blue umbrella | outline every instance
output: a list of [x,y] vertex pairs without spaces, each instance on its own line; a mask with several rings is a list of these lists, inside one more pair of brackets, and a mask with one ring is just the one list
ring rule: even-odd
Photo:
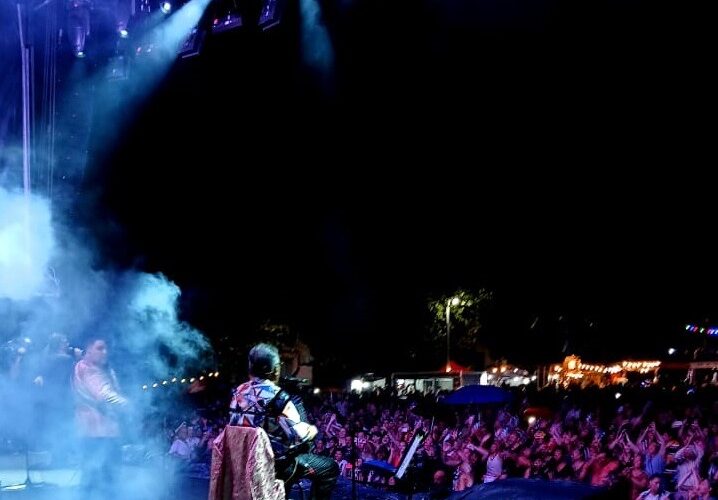
[[512,398],[510,393],[500,388],[493,386],[471,385],[467,385],[451,393],[442,400],[442,403],[450,405],[485,404],[500,404],[509,402]]

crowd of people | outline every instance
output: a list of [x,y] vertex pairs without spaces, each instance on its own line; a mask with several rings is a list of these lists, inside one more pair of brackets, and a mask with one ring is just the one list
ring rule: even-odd
[[[513,404],[495,408],[449,407],[440,404],[441,394],[400,398],[393,393],[304,395],[307,419],[318,427],[319,433],[314,441],[313,453],[332,458],[337,462],[342,476],[383,488],[401,488],[391,472],[397,468],[417,432],[425,436],[415,455],[416,472],[413,480],[418,491],[430,491],[434,498],[445,498],[453,491],[462,491],[476,484],[515,478],[578,482],[597,487],[609,487],[621,498],[649,500],[668,498],[680,500],[706,500],[712,498],[718,487],[718,398],[709,388],[690,394],[640,389],[620,394],[614,389],[588,389],[581,391],[559,391],[548,389],[531,393],[516,392]],[[173,430],[168,454],[188,463],[210,462],[212,441],[226,422],[225,405],[219,401],[202,417],[199,412]]]
[[[512,478],[569,481],[610,488],[623,498],[649,500],[672,497],[678,500],[708,500],[718,492],[718,395],[714,387],[639,387],[622,389],[589,387],[582,390],[517,388],[509,405],[487,407],[442,405],[442,394],[400,396],[389,390],[370,393],[301,393],[307,422],[314,424],[319,432],[313,442],[313,454],[334,459],[342,476],[383,488],[408,487],[395,479],[394,473],[417,434],[423,437],[414,459],[416,470],[411,480],[419,491],[429,491],[437,499],[478,484]],[[179,465],[179,469],[208,476],[213,442],[229,420],[230,387],[217,388],[224,396],[213,396],[201,402],[202,409],[151,414],[145,423],[143,446]],[[64,376],[37,376],[29,383],[52,394],[67,394],[69,386],[61,390],[53,385],[60,379],[70,379],[69,370],[74,367],[76,393],[83,379],[77,369],[87,364],[96,371],[104,364],[103,350],[92,365],[94,349],[105,345],[100,341],[89,342],[83,361],[75,363],[65,339],[59,339],[53,351]],[[166,404],[157,407],[166,412]],[[61,420],[72,421],[67,415]]]
[[204,470],[201,466],[211,464],[212,448],[212,443],[226,423],[226,419],[218,415],[211,419],[199,412],[195,411],[173,429],[169,427],[164,428],[164,434],[166,438],[165,447],[169,442],[168,456],[189,470],[200,472]]

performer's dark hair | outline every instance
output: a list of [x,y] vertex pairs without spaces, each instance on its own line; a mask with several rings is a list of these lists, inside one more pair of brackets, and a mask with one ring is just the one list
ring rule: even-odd
[[277,348],[269,344],[261,343],[256,345],[250,350],[248,358],[249,364],[249,373],[253,376],[263,378],[271,378],[274,374],[278,372],[281,361]]

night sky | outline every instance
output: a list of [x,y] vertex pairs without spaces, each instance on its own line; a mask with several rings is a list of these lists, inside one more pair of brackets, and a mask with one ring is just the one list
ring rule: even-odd
[[[679,184],[674,177],[707,153],[707,142],[699,124],[709,86],[707,13],[673,2],[622,2],[502,1],[362,1],[323,4],[336,56],[335,74],[324,81],[301,64],[292,10],[279,30],[260,37],[242,32],[211,39],[201,57],[178,62],[162,86],[138,109],[115,110],[130,120],[111,146],[102,126],[95,125],[90,159],[96,166],[82,189],[95,205],[86,218],[111,262],[165,273],[182,287],[184,315],[214,339],[227,334],[242,339],[266,319],[289,323],[320,357],[335,356],[346,374],[416,367],[404,352],[429,326],[426,300],[461,288],[494,290],[495,302],[484,323],[485,341],[496,353],[526,364],[562,360],[564,342],[591,360],[612,360],[621,355],[654,356],[683,337],[682,323],[718,320],[715,259],[716,237],[711,199]],[[113,120],[109,113],[94,117],[97,125]]]

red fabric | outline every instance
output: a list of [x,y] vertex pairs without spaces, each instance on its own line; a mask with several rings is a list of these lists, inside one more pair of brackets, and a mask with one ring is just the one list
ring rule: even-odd
[[213,442],[213,449],[210,484],[208,500],[284,500],[285,496],[284,483],[275,477],[274,464],[274,456],[269,439],[262,428],[227,426]]

